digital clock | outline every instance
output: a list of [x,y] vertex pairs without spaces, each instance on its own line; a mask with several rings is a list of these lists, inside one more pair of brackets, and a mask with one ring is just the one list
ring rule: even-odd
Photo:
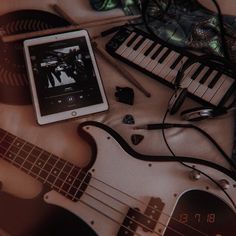
[[236,221],[236,214],[223,200],[216,196],[205,191],[197,190],[190,190],[181,195],[172,214],[171,219],[164,234],[164,236],[186,235],[191,236],[198,236],[202,235],[215,236],[229,236],[236,235],[236,227],[232,227]]

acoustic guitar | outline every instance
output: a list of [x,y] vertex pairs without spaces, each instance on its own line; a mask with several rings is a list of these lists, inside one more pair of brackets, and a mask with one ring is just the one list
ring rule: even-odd
[[[80,135],[90,144],[92,152],[91,161],[85,168],[80,168],[0,128],[0,157],[39,181],[44,185],[43,190],[38,196],[32,199],[22,199],[0,190],[0,227],[3,231],[15,236],[56,236],[60,235],[81,236],[97,235],[102,236],[155,236],[159,235],[170,236],[180,235],[191,236],[205,235],[214,236],[229,236],[236,235],[236,229],[234,225],[236,221],[236,175],[232,171],[210,161],[188,157],[154,156],[142,155],[131,149],[121,136],[109,127],[101,123],[90,121],[81,124],[78,129]],[[188,164],[189,168],[180,163]]]

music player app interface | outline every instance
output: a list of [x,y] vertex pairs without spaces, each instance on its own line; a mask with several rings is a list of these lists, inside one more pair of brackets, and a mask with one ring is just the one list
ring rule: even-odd
[[80,37],[56,42],[49,43],[32,46],[29,49],[31,61],[39,103],[40,111],[42,116],[49,115],[55,113],[61,112],[97,104],[102,103],[102,97],[98,85],[90,54],[85,37]]

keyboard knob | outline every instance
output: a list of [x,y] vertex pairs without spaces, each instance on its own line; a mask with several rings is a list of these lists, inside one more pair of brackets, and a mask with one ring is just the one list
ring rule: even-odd
[[114,41],[110,42],[107,44],[108,49],[109,48],[115,50],[118,48],[118,44]]
[[189,177],[190,179],[196,181],[194,180],[199,180],[201,176],[200,172],[196,170],[192,170],[189,175]]
[[225,179],[220,179],[222,180],[218,180],[220,181],[218,182],[221,187],[225,190],[229,189],[230,185],[230,183]]

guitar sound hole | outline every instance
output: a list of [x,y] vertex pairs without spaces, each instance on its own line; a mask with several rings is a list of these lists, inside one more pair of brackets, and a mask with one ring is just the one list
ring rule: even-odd
[[[236,235],[236,227],[232,227],[236,221],[236,215],[234,211],[222,200],[218,197],[214,195],[204,191],[196,190],[192,190],[183,194],[179,199],[177,204],[175,208],[171,219],[165,232],[164,236],[171,236],[180,235],[179,233],[186,235],[196,236],[203,235],[207,235],[211,236],[220,235],[229,236]],[[174,233],[173,228],[175,231]]]

